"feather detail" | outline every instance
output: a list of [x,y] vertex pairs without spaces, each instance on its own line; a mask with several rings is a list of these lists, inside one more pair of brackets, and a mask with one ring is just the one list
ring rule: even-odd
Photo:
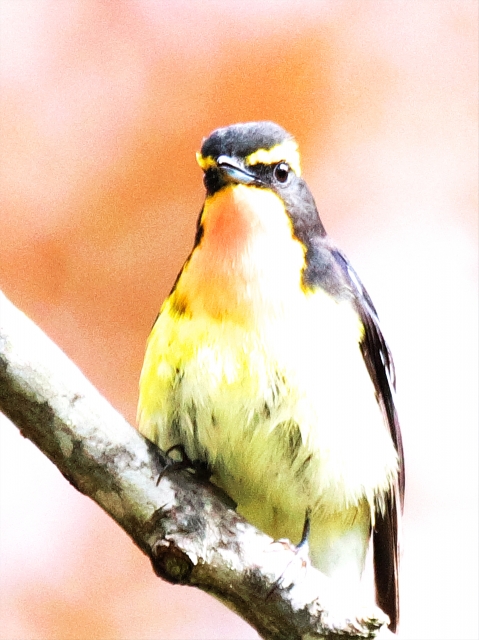
[[405,479],[404,456],[399,422],[394,402],[395,384],[395,371],[391,354],[379,327],[378,316],[370,297],[346,257],[338,250],[334,250],[333,255],[346,276],[353,291],[356,307],[364,328],[364,334],[360,343],[361,352],[376,392],[376,396],[398,455],[398,470],[397,479],[377,506],[373,532],[374,568],[376,592],[378,605],[387,613],[391,620],[390,629],[396,631],[399,619],[399,580],[398,576],[400,549],[400,520],[404,501]]

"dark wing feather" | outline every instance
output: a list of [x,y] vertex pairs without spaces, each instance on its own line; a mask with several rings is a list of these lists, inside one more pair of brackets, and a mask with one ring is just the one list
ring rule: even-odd
[[390,629],[396,631],[399,618],[398,568],[399,560],[399,520],[403,506],[405,482],[404,461],[401,432],[394,402],[395,376],[394,366],[391,354],[379,327],[379,322],[375,308],[367,292],[346,257],[338,249],[333,249],[332,253],[336,262],[345,277],[354,297],[355,305],[364,327],[364,335],[360,345],[361,351],[367,368],[374,385],[378,402],[382,410],[398,455],[399,463],[399,471],[397,483],[385,498],[385,502],[377,512],[373,533],[374,565],[377,600],[378,604],[389,616],[391,620]]

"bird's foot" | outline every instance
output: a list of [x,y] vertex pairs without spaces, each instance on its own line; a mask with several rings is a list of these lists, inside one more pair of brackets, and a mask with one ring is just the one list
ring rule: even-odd
[[284,549],[291,550],[294,554],[294,558],[290,560],[270,591],[268,592],[267,597],[270,597],[273,592],[278,588],[287,588],[298,579],[298,572],[305,572],[311,564],[309,549],[308,538],[310,530],[310,522],[309,513],[307,513],[305,519],[303,531],[301,539],[299,543],[295,546],[289,539],[280,539],[273,542],[270,546],[279,545]]
[[[156,485],[158,485],[162,479],[162,478],[171,473],[183,470],[189,470],[193,471],[197,478],[201,481],[207,481],[211,478],[211,473],[206,463],[198,460],[192,461],[188,456],[183,445],[177,444],[169,448],[165,453],[165,466],[159,474]],[[179,454],[180,458],[176,459],[170,456],[171,453],[175,453]]]

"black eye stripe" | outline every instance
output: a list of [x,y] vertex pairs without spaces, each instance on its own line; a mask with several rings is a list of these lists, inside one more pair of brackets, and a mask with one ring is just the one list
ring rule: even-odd
[[266,184],[272,184],[274,183],[283,185],[287,182],[289,177],[294,174],[294,173],[289,164],[285,161],[281,161],[273,164],[261,163],[257,163],[253,165],[246,165],[249,171],[253,173],[262,181]]

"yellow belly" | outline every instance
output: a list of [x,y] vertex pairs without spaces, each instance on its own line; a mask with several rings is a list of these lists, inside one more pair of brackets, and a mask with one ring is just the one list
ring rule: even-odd
[[[276,538],[286,537],[298,543],[307,509],[313,514],[310,546],[314,564],[331,574],[348,560],[341,549],[358,547],[352,563],[360,569],[364,560],[375,498],[387,490],[396,474],[397,456],[376,400],[374,390],[359,350],[360,326],[352,309],[336,302],[322,292],[308,297],[288,315],[277,316],[252,331],[238,324],[199,313],[193,316],[175,312],[170,301],[166,302],[149,340],[140,383],[139,430],[163,449],[181,443],[190,459],[208,462],[214,479],[237,503],[239,512],[262,530]],[[354,545],[347,538],[355,535]]]

